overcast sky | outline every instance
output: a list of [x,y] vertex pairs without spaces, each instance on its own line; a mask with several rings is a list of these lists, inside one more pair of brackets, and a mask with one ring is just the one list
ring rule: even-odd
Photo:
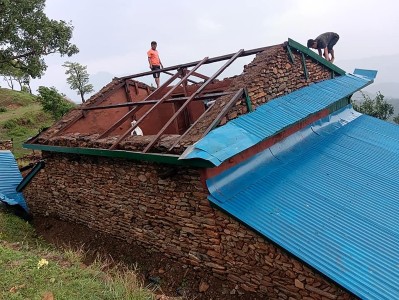
[[[289,37],[303,44],[310,38],[315,38],[321,33],[329,31],[337,32],[341,38],[335,47],[336,57],[335,63],[339,66],[341,60],[347,60],[377,56],[399,54],[399,40],[397,31],[399,27],[398,2],[393,0],[347,0],[325,1],[303,0],[250,0],[246,1],[208,0],[195,1],[171,0],[140,1],[136,0],[86,0],[82,1],[60,0],[46,0],[46,14],[53,19],[71,21],[74,27],[73,41],[80,50],[79,54],[69,57],[53,56],[46,58],[48,69],[45,76],[39,81],[35,80],[32,86],[36,89],[38,85],[54,86],[78,103],[79,97],[66,86],[65,70],[61,65],[68,60],[86,65],[94,83],[111,80],[112,76],[120,76],[133,74],[149,70],[146,53],[150,46],[150,41],[157,40],[161,59],[165,67],[178,64],[199,60],[206,56],[211,57],[235,52],[242,48],[250,49],[283,43]],[[102,85],[95,87],[97,91]]]

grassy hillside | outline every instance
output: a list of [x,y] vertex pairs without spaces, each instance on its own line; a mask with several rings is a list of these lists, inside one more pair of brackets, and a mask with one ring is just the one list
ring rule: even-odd
[[34,229],[26,222],[12,215],[2,212],[0,207],[0,299],[82,299],[101,299],[142,300],[155,299],[154,295],[148,290],[144,289],[135,272],[119,265],[113,267],[110,261],[98,260],[89,265],[84,264],[84,252],[77,250],[68,250],[64,252],[55,249],[43,241],[37,238]]
[[37,101],[35,96],[24,92],[15,91],[8,89],[0,88],[0,140],[7,140],[12,139],[14,144],[13,154],[18,158],[31,152],[31,150],[22,149],[22,145],[28,138],[37,134],[41,128],[50,126],[54,121],[50,114],[43,111],[41,106]]

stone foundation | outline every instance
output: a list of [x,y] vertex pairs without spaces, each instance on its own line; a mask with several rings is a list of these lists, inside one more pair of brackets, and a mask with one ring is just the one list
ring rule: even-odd
[[147,246],[179,261],[210,272],[216,277],[235,283],[242,291],[252,291],[274,299],[352,299],[352,296],[287,253],[237,221],[212,207],[207,199],[207,191],[201,184],[199,170],[189,168],[118,159],[60,154],[44,152],[43,156],[46,160],[46,167],[33,179],[24,192],[28,204],[33,214],[52,216],[65,220],[78,223],[129,242]]
[[13,148],[13,144],[12,140],[0,140],[0,150],[10,150],[10,152]]

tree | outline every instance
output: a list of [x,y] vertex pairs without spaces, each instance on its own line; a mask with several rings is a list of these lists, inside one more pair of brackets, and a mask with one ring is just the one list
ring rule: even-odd
[[82,103],[85,103],[84,95],[94,91],[93,85],[88,83],[89,81],[89,75],[87,72],[87,67],[80,64],[67,61],[62,65],[67,68],[65,74],[68,75],[67,82],[72,90],[77,90],[77,94],[81,96]]
[[60,94],[57,89],[53,87],[49,88],[48,87],[40,86],[37,90],[39,94],[38,99],[42,106],[44,111],[51,113],[55,120],[58,120],[76,106],[75,104],[71,102],[66,99],[64,94]]
[[15,68],[11,66],[6,66],[8,67],[4,67],[1,71],[2,71],[1,76],[2,74],[3,78],[7,83],[10,88],[14,90],[14,81],[18,82],[20,86],[20,90],[22,91],[24,87],[28,89],[30,92],[30,76],[22,71],[21,69]]
[[72,37],[73,25],[64,21],[58,21],[50,19],[44,14],[45,0],[0,0],[0,74],[2,74],[2,69],[11,67],[21,69],[23,73],[35,78],[39,77],[43,74],[47,67],[44,61],[43,57],[52,53],[59,53],[61,56],[66,55],[71,56],[79,51],[75,45],[69,42]]
[[397,115],[397,116],[393,118],[393,121],[397,124],[399,124],[399,115]]
[[363,99],[360,104],[353,102],[353,108],[357,111],[361,113],[365,114],[384,120],[386,120],[394,114],[394,107],[384,99],[384,95],[378,92],[375,98],[371,99],[366,93],[361,92]]

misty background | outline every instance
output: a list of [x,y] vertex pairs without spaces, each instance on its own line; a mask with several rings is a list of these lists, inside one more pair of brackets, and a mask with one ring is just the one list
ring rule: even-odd
[[[395,114],[399,114],[399,78],[395,73],[399,66],[399,38],[395,30],[399,27],[397,12],[399,4],[393,0],[339,0],[327,3],[322,1],[304,0],[253,0],[245,2],[221,0],[217,1],[205,0],[198,2],[175,0],[168,1],[156,0],[151,2],[139,0],[88,0],[77,2],[65,0],[47,0],[45,12],[49,18],[71,22],[74,27],[72,42],[78,46],[81,52],[71,57],[61,57],[57,55],[50,55],[45,57],[48,68],[43,78],[32,80],[31,86],[35,94],[39,85],[53,86],[76,103],[80,103],[80,99],[76,92],[71,90],[66,82],[65,68],[61,65],[66,61],[76,62],[86,66],[96,93],[115,77],[124,76],[149,71],[146,52],[150,49],[150,42],[155,39],[158,43],[158,48],[164,67],[200,60],[206,56],[212,57],[236,52],[242,48],[246,50],[280,44],[291,38],[305,45],[308,38],[315,38],[323,32],[334,31],[340,35],[340,39],[334,48],[336,55],[335,64],[350,73],[357,68],[378,70],[377,79],[365,91],[374,94],[379,91],[395,105]],[[253,56],[240,59],[218,78],[241,74],[243,65],[254,59]],[[220,65],[213,64],[198,71],[207,75],[214,73]],[[138,79],[148,84],[153,84],[152,76]],[[161,81],[170,77],[162,73]],[[0,81],[1,87],[8,87],[4,81]]]

